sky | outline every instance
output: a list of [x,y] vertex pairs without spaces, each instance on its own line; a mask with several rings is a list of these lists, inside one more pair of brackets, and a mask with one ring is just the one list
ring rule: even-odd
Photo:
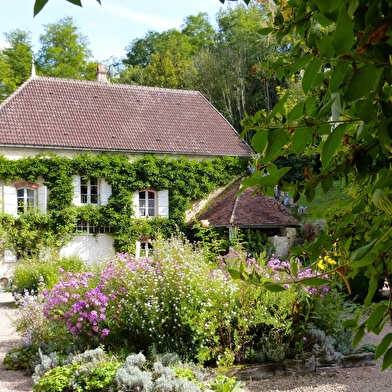
[[210,22],[215,26],[215,17],[220,9],[229,7],[236,3],[228,1],[223,5],[217,0],[101,0],[101,7],[96,0],[82,0],[83,8],[74,5],[64,0],[50,0],[44,8],[37,16],[33,17],[34,0],[1,0],[0,33],[0,48],[4,46],[4,32],[9,32],[18,28],[24,30],[30,31],[33,44],[33,51],[37,52],[39,48],[39,36],[45,32],[43,25],[56,22],[66,16],[72,16],[79,27],[81,33],[87,36],[90,43],[89,47],[93,53],[93,60],[104,61],[112,56],[120,58],[125,56],[125,47],[136,38],[143,38],[150,30],[162,32],[172,28],[180,28],[187,16],[196,15],[200,12],[207,12],[210,18]]

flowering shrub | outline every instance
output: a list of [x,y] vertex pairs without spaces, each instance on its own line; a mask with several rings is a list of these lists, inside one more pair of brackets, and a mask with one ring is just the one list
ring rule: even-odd
[[[252,350],[268,347],[267,359],[280,348],[281,355],[285,355],[303,335],[307,324],[312,319],[315,310],[323,308],[314,306],[314,299],[322,300],[329,292],[328,286],[306,287],[301,290],[293,283],[297,280],[324,276],[322,271],[314,273],[309,269],[294,271],[296,264],[273,259],[268,260],[250,258],[241,246],[230,249],[229,255],[219,258],[215,267],[210,260],[210,253],[194,246],[182,238],[175,237],[170,240],[157,239],[154,244],[154,251],[151,257],[138,259],[128,254],[118,254],[109,262],[93,272],[75,273],[60,271],[61,281],[50,290],[44,291],[40,297],[41,305],[40,314],[45,316],[51,332],[56,334],[56,341],[63,341],[65,348],[72,341],[80,350],[97,347],[101,344],[115,351],[148,353],[152,348],[158,352],[176,352],[182,357],[204,363],[217,363],[224,366],[244,362]],[[260,285],[250,285],[245,281],[232,279],[229,272],[237,268],[250,275],[255,270],[260,278],[284,285],[284,294],[266,289]]]

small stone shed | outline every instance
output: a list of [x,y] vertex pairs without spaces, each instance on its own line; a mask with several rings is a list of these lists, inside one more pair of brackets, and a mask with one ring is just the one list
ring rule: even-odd
[[296,237],[297,230],[300,226],[299,222],[291,215],[290,210],[275,198],[266,196],[259,192],[253,195],[254,189],[249,188],[239,195],[235,195],[240,188],[240,184],[237,182],[223,191],[208,203],[202,212],[196,215],[198,220],[207,220],[211,226],[218,227],[226,227],[229,231],[229,235],[233,236],[235,228],[258,230],[267,235],[275,249],[274,256],[283,259],[287,258],[289,253],[289,249],[293,244]]

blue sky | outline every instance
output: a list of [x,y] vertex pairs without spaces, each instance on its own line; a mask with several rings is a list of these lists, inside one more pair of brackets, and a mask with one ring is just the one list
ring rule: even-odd
[[223,5],[217,0],[101,0],[102,7],[94,0],[82,0],[83,8],[77,7],[63,0],[50,0],[43,10],[33,19],[33,11],[34,0],[1,0],[0,48],[4,45],[4,32],[8,32],[17,28],[30,31],[32,35],[34,53],[39,49],[38,39],[40,34],[44,33],[43,25],[56,22],[65,16],[72,16],[80,28],[80,31],[88,37],[94,59],[100,61],[107,60],[110,56],[121,57],[125,56],[125,48],[134,38],[143,38],[149,30],[161,32],[173,28],[179,28],[184,23],[184,18],[190,15],[197,15],[200,11],[209,13],[211,23],[215,25],[215,16],[221,7],[229,7],[236,4],[228,1]]

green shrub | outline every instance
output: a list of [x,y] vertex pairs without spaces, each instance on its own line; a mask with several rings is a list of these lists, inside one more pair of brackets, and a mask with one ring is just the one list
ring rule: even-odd
[[38,346],[34,345],[35,346],[26,346],[18,347],[14,348],[7,352],[5,357],[2,362],[4,367],[9,370],[18,370],[31,371],[31,363],[33,359],[38,351]]
[[14,273],[13,284],[18,292],[21,293],[26,290],[30,292],[37,292],[39,287],[40,281],[44,283],[46,288],[51,289],[59,282],[59,270],[75,272],[80,272],[86,270],[86,265],[81,259],[75,256],[67,257],[57,259],[52,257],[50,260],[26,259],[17,263]]

